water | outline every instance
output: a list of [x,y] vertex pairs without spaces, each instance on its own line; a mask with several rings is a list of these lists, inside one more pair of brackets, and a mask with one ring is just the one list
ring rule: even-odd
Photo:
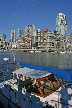
[[45,53],[47,52],[39,53],[27,53],[20,51],[22,52],[17,52],[19,51],[15,52],[11,53],[13,52],[0,52],[0,72],[3,72],[3,75],[1,76],[0,77],[0,81],[1,83],[4,79],[4,75],[5,77],[5,79],[8,79],[12,77],[12,70],[13,72],[16,68],[17,67],[13,64],[8,64],[4,62],[6,61],[3,61],[4,56],[6,59],[6,57],[10,58],[9,62],[13,62],[13,54],[14,54],[18,63],[21,62],[29,63],[33,64],[42,65],[55,67],[62,68],[72,68],[72,54],[65,54],[51,53]]
[[42,65],[55,67],[64,68],[72,68],[72,54],[65,54],[51,53],[27,53],[21,52],[23,53],[19,52],[21,53],[15,53],[16,55],[17,61],[20,62],[24,62],[29,63]]
[[46,52],[40,53],[32,53],[18,52],[19,51],[15,52],[11,53],[13,52],[0,52],[0,72],[4,72],[3,73],[0,77],[0,81],[1,83],[4,79],[5,77],[6,80],[11,78],[12,76],[12,70],[13,72],[16,68],[17,67],[13,64],[4,63],[6,62],[4,61],[3,60],[4,56],[6,59],[6,57],[10,58],[9,63],[12,62],[13,62],[13,54],[14,54],[18,63],[21,62],[29,63],[33,64],[49,66],[61,68],[72,68],[72,54],[65,54],[51,53],[44,53]]

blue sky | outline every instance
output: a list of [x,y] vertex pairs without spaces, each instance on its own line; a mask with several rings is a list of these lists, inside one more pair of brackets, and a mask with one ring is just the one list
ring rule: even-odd
[[[25,26],[30,23],[30,24],[34,24],[36,27],[36,29],[40,28],[41,29],[47,28],[52,31],[54,31],[56,27],[56,18],[57,14],[61,12],[65,14],[67,16],[68,24],[68,33],[70,33],[72,29],[72,0],[35,0],[34,7],[32,6],[33,4],[33,0],[20,0],[21,1],[20,4],[18,12],[18,14],[16,14],[16,18],[15,21],[14,18],[14,16],[16,12],[16,10],[18,3],[19,0],[4,0],[0,0],[0,34],[6,34],[6,38],[8,38],[5,40],[9,40],[10,38],[10,32],[11,28],[16,30],[16,34],[18,29],[18,28],[25,29]],[[31,15],[31,11],[33,8],[33,12],[32,17]],[[12,25],[13,19],[14,21],[14,23],[13,27]],[[31,16],[31,20],[30,21],[30,16]]]

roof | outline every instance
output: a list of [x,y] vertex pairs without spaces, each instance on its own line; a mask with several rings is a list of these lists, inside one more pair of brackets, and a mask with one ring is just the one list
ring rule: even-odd
[[44,76],[45,75],[49,75],[52,74],[47,72],[47,71],[36,70],[24,67],[25,68],[20,68],[12,72],[13,73],[19,74],[33,78],[39,78]]

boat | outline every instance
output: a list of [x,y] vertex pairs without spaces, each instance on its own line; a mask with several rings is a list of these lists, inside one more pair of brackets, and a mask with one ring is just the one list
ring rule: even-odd
[[32,51],[31,49],[30,53],[34,53],[33,49]]
[[[67,86],[65,87],[62,83],[60,79],[54,74],[53,75],[52,68],[48,67],[50,68],[44,66],[34,65],[22,63],[20,63],[20,68],[19,68],[12,72],[13,76],[14,77],[9,80],[5,80],[5,77],[4,80],[1,84],[0,82],[0,101],[4,106],[6,108],[69,108],[67,107],[71,108],[72,106],[72,88],[71,88]],[[54,72],[56,71],[54,68]],[[66,75],[67,77],[67,74]],[[69,79],[69,76],[68,77]],[[72,82],[72,79],[71,80]]]
[[35,52],[42,52],[37,50],[36,50]]
[[60,51],[60,54],[65,54],[67,52],[65,51]]
[[35,52],[39,52],[37,49]]

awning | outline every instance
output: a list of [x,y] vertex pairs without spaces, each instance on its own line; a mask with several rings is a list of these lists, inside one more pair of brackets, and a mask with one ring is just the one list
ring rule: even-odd
[[46,71],[56,75],[57,76],[65,80],[67,80],[71,82],[72,82],[72,69],[63,69],[59,68],[49,67],[37,65],[30,64],[24,63],[20,63],[20,66],[25,67],[32,69],[44,71]]
[[45,75],[50,75],[51,73],[46,72],[48,71],[39,70],[31,69],[27,67],[23,67],[25,68],[20,68],[12,72],[13,73],[15,73],[19,75],[22,75],[33,78],[37,78],[36,79],[44,76]]

